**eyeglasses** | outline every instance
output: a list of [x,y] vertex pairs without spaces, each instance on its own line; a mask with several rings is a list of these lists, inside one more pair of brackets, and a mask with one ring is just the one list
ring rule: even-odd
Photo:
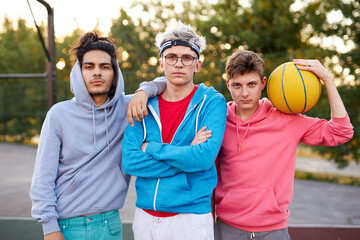
[[192,65],[195,59],[197,59],[197,58],[191,55],[187,54],[183,55],[180,57],[179,57],[175,54],[169,54],[165,56],[164,55],[165,61],[168,65],[173,66],[177,63],[179,58],[181,58],[181,62],[184,66],[188,66]]

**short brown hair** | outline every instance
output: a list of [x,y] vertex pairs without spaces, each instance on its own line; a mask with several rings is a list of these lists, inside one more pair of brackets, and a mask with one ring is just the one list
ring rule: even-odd
[[227,76],[226,81],[228,81],[236,75],[238,74],[243,75],[249,73],[253,73],[257,74],[260,78],[260,80],[262,80],[264,76],[264,60],[255,53],[251,51],[245,50],[236,50],[232,55],[228,57],[226,65],[226,72]]

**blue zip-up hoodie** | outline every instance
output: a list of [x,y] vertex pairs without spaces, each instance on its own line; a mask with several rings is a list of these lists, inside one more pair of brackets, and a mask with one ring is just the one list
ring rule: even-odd
[[[123,134],[127,125],[127,106],[132,96],[125,96],[123,78],[119,68],[115,69],[118,73],[117,85],[114,96],[98,108],[87,89],[82,76],[80,65],[77,61],[73,68],[70,77],[71,90],[75,96],[73,99],[55,104],[48,112],[42,127],[30,193],[32,201],[32,216],[42,222],[44,234],[59,231],[57,220],[67,218],[98,213],[122,208],[127,193],[130,177],[123,172],[121,162]],[[143,83],[142,88],[150,96],[155,96],[163,91],[167,85],[164,79],[153,83]]]
[[[125,132],[123,146],[123,168],[126,173],[137,177],[136,184],[137,197],[136,206],[143,209],[175,213],[188,213],[203,214],[211,212],[211,197],[217,182],[216,168],[214,163],[221,145],[224,135],[226,119],[226,102],[223,96],[213,88],[200,84],[188,107],[184,118],[174,135],[170,144],[162,143],[159,107],[157,96],[148,102],[149,116],[140,123],[136,123],[134,127],[128,126]],[[196,132],[205,126],[212,131],[212,136],[206,142],[191,146],[190,145],[195,136]],[[140,148],[143,142],[149,142],[145,154]]]

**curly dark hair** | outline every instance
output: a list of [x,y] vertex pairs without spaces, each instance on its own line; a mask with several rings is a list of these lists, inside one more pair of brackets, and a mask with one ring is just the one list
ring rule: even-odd
[[[115,80],[119,77],[118,68],[118,63],[117,59],[118,53],[115,46],[116,40],[112,38],[108,37],[99,37],[98,32],[92,31],[94,32],[88,32],[83,35],[79,40],[75,47],[71,49],[71,53],[73,53],[77,58],[79,62],[81,69],[83,64],[83,58],[86,52],[93,50],[101,50],[108,53],[111,57],[111,61],[114,72],[114,80]],[[116,87],[116,81],[113,81],[113,85],[110,90],[109,95],[111,97],[114,95]]]

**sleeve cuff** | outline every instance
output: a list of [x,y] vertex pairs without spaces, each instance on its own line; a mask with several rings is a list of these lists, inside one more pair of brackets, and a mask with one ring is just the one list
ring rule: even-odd
[[159,77],[154,80],[150,82],[143,82],[140,84],[140,88],[135,91],[136,92],[137,92],[141,90],[145,91],[146,95],[147,93],[148,98],[152,98],[162,93],[166,88],[166,77]]
[[339,124],[344,125],[349,125],[351,124],[350,119],[347,113],[346,116],[341,118],[339,118],[331,116],[332,121]]
[[157,146],[156,142],[149,142],[149,143],[146,148],[145,151],[145,153],[152,155],[153,155],[153,154],[156,150],[157,149],[156,145]]
[[53,219],[47,222],[43,222],[42,224],[44,235],[54,232],[60,231],[60,230],[57,219]]

